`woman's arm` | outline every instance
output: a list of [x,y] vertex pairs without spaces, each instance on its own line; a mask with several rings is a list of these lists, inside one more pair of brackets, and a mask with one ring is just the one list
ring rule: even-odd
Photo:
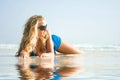
[[50,32],[48,31],[49,38],[48,39],[46,42],[47,53],[54,53],[53,44]]
[[[49,31],[47,31],[49,36],[49,37],[46,42],[46,53],[41,54],[41,58],[52,58],[54,61],[54,52],[53,45],[54,47],[52,40],[51,35]],[[49,54],[48,55],[48,53],[49,53]]]

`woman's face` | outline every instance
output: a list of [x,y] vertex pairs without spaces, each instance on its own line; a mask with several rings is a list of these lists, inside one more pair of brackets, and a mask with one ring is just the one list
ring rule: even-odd
[[[38,36],[40,37],[44,37],[46,34],[46,30],[41,30],[38,28]],[[45,26],[46,25],[46,21],[44,20],[40,20],[38,24],[38,27],[42,26]]]

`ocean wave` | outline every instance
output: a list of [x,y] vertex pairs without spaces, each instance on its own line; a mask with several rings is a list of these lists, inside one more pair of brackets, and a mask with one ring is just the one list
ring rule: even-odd
[[14,50],[18,49],[18,45],[16,44],[0,44],[0,49],[16,49]]
[[[85,50],[95,50],[104,51],[106,50],[109,51],[107,50],[112,51],[120,51],[120,45],[100,45],[86,44],[76,44],[78,45],[75,44],[74,46],[80,49]],[[17,50],[19,46],[18,44],[0,44],[0,49],[10,49]]]
[[74,46],[80,49],[87,50],[92,50],[105,51],[120,51],[120,45],[107,45],[109,44],[105,45],[100,45],[96,44],[98,45],[90,44],[78,44]]

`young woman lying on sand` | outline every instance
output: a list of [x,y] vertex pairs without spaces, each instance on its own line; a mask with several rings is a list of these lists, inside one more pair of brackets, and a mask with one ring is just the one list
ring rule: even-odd
[[16,55],[17,56],[21,57],[25,58],[23,57],[36,56],[43,57],[52,56],[50,57],[54,56],[56,51],[64,54],[79,54],[83,53],[83,52],[69,44],[64,41],[58,36],[54,34],[52,34],[48,31],[50,30],[47,30],[47,25],[45,20],[43,16],[39,15],[33,15],[35,16],[31,16],[26,23],[25,26],[24,30],[23,35],[19,49]]

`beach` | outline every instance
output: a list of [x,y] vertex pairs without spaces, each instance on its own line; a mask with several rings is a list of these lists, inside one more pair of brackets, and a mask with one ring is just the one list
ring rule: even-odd
[[[60,80],[120,80],[120,48],[119,46],[115,46],[113,45],[109,47],[102,46],[98,47],[99,46],[95,47],[95,46],[93,47],[85,45],[86,46],[76,46],[79,48],[83,50],[84,50],[85,53],[81,56],[80,54],[79,56],[73,55],[57,55],[55,58],[55,67],[60,68],[65,68],[65,70],[69,70],[73,72],[62,73],[61,71],[62,76],[61,76]],[[0,75],[0,80],[20,80],[21,74],[20,76],[19,70],[17,66],[18,62],[18,58],[14,56],[16,52],[18,47],[15,45],[3,45],[1,46],[0,47],[0,70],[1,68]],[[70,70],[71,69],[73,70]]]

